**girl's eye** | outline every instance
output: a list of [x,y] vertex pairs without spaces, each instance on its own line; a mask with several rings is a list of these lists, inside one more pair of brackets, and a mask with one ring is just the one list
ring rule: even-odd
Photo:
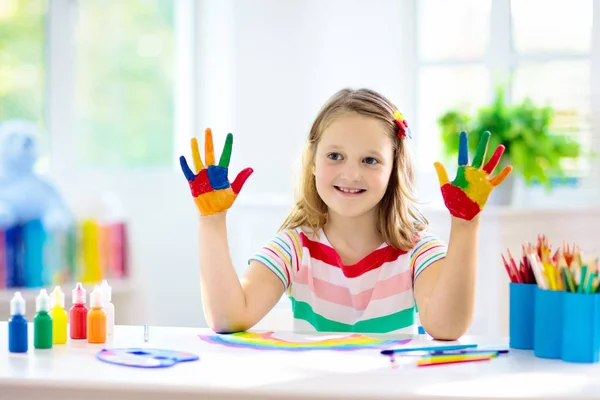
[[364,162],[371,165],[374,165],[378,163],[378,160],[372,157],[369,157],[365,158]]
[[327,155],[328,158],[332,160],[341,160],[341,155],[338,153],[331,153]]

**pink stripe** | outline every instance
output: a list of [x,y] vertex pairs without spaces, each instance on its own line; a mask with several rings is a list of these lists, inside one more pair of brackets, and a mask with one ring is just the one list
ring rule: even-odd
[[343,306],[350,307],[358,311],[364,311],[368,305],[372,300],[384,299],[388,297],[396,295],[411,289],[412,285],[411,274],[410,270],[402,272],[382,281],[378,281],[373,289],[368,289],[353,295],[347,287],[341,286],[313,277],[309,277],[309,267],[303,266],[295,276],[294,283],[307,285],[317,298],[336,304]]

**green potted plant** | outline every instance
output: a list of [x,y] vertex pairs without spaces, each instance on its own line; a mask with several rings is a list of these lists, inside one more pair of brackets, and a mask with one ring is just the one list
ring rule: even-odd
[[[569,136],[553,131],[551,124],[555,113],[551,107],[537,107],[528,98],[517,104],[507,104],[504,88],[497,87],[493,101],[490,105],[479,108],[474,117],[457,110],[449,110],[439,117],[438,124],[441,129],[441,138],[445,155],[449,159],[457,156],[460,131],[468,132],[470,154],[474,153],[481,134],[486,131],[491,131],[491,137],[488,148],[493,149],[501,143],[505,146],[504,156],[494,173],[499,172],[505,165],[512,164],[513,172],[506,181],[495,190],[490,198],[494,197],[496,204],[510,204],[515,175],[522,177],[526,184],[530,185],[536,181],[544,185],[549,192],[552,187],[552,178],[565,177],[565,171],[561,161],[565,159],[578,159],[582,153],[581,146]],[[486,162],[493,152],[489,151],[486,157]]]

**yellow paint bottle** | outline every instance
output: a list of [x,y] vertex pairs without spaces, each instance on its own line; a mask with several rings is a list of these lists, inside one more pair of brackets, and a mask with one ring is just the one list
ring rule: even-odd
[[100,227],[93,219],[87,219],[82,224],[82,255],[84,268],[82,281],[85,283],[95,283],[102,280],[102,273],[100,261]]
[[52,338],[53,344],[65,344],[67,341],[67,336],[68,314],[64,308],[65,296],[63,292],[61,291],[60,286],[56,286],[51,294],[52,306],[50,313],[52,320],[53,336]]

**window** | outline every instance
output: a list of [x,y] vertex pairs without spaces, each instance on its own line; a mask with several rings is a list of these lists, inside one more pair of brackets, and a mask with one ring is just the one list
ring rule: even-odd
[[[513,55],[515,59],[513,86],[513,100],[518,101],[527,97],[539,104],[551,106],[556,110],[552,128],[558,133],[571,135],[586,149],[590,149],[592,134],[590,121],[591,111],[591,64],[593,0],[574,0],[566,8],[562,2],[544,2],[540,0],[511,0],[511,8]],[[589,168],[589,163],[586,159],[562,163],[568,172],[573,175],[586,173]],[[540,8],[544,10],[543,18],[538,17]]]
[[418,74],[417,85],[417,116],[416,127],[419,134],[418,145],[419,163],[421,167],[430,169],[434,161],[439,160],[442,150],[440,141],[435,136],[438,132],[437,118],[449,108],[459,107],[466,111],[473,111],[489,99],[491,79],[490,73],[484,61],[489,42],[489,25],[491,0],[463,0],[450,2],[442,0],[419,0],[417,4],[417,57],[419,61],[417,67]]
[[44,126],[45,98],[45,20],[47,12],[47,2],[43,0],[20,1],[16,0],[1,0],[0,5],[0,121],[16,118],[35,121],[42,127]]
[[511,0],[512,33],[514,50],[517,54],[563,53],[568,54],[586,54],[590,52],[591,48],[593,12],[593,0],[558,1],[550,2],[542,0]]
[[78,18],[75,37],[76,49],[75,107],[74,128],[77,141],[77,164],[81,166],[104,167],[169,167],[173,164],[174,134],[174,85],[175,81],[174,42],[174,14],[175,2],[171,0],[134,0],[122,1],[86,0],[78,3]]
[[[416,128],[420,131],[418,146],[420,168],[430,168],[433,162],[443,157],[441,145],[438,134],[437,118],[445,111],[456,108],[471,114],[476,108],[489,102],[493,98],[495,86],[511,78],[507,101],[521,101],[527,97],[540,106],[548,105],[553,107],[556,113],[552,128],[555,132],[570,134],[586,148],[592,145],[592,130],[590,125],[592,73],[591,65],[593,0],[573,0],[567,7],[565,2],[546,2],[542,0],[464,0],[449,2],[442,0],[420,0],[416,2],[417,104]],[[586,159],[563,164],[571,174],[585,174],[590,167]]]
[[436,0],[419,0],[420,9],[418,11],[418,45],[420,58],[425,61],[464,60],[481,59],[485,54],[489,41],[489,17],[491,0],[456,0],[452,1]]

